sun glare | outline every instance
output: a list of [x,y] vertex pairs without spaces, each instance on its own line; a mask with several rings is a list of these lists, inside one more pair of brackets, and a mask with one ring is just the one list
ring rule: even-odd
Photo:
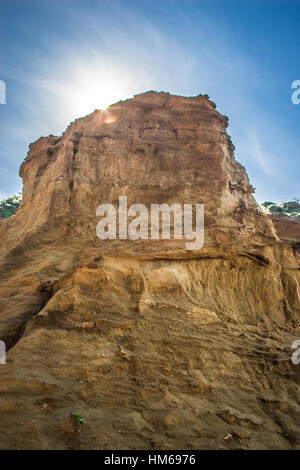
[[96,109],[105,110],[110,105],[126,97],[126,92],[120,83],[120,79],[113,76],[109,76],[109,70],[107,71],[108,75],[105,77],[96,70],[91,70],[87,72],[79,74],[69,89],[69,104],[76,118],[84,116],[92,112]]
[[[55,96],[59,96],[60,116],[63,121],[67,123],[75,119],[83,117],[91,113],[95,110],[106,110],[110,105],[122,100],[130,98],[138,91],[143,89],[139,83],[140,78],[138,74],[133,74],[131,69],[118,63],[114,63],[107,59],[96,53],[86,53],[86,57],[83,60],[80,56],[74,57],[68,62],[52,76],[43,80],[43,86]],[[108,124],[113,122],[112,118],[107,116],[104,123]]]
[[103,124],[108,124],[112,123],[116,121],[116,117],[108,116],[109,117],[105,118],[103,122],[105,123]]
[[114,103],[114,102],[118,101],[120,95],[120,91],[116,85],[104,83],[100,80],[96,83],[91,83],[87,82],[78,87],[74,94],[74,110],[76,117],[83,116],[97,109],[105,110],[109,105]]

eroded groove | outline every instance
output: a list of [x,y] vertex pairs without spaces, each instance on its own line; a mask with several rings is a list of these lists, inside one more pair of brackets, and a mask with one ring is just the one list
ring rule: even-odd
[[35,310],[24,314],[22,320],[21,318],[20,323],[15,330],[13,334],[9,334],[5,335],[1,338],[5,343],[6,347],[6,351],[8,351],[14,347],[19,341],[22,337],[29,321],[37,315],[38,315],[55,293],[54,284],[48,281],[42,284],[38,290],[36,294],[40,296],[40,301],[39,308]]

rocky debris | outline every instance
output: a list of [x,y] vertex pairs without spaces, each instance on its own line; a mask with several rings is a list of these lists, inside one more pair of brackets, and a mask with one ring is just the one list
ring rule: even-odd
[[[206,95],[188,98],[149,91],[73,122],[62,136],[42,138],[32,144],[20,171],[24,183],[23,201],[15,216],[0,222],[0,337],[8,344],[7,364],[0,368],[0,407],[2,430],[0,448],[19,449],[197,449],[228,448],[289,449],[299,447],[299,367],[291,362],[291,342],[300,337],[299,261],[294,247],[299,229],[290,223],[287,236],[285,226],[263,212],[252,196],[253,191],[244,168],[234,159],[234,147],[226,131],[228,119],[218,113]],[[185,240],[99,240],[96,236],[96,209],[102,202],[117,206],[119,195],[128,195],[128,204],[141,203],[148,207],[153,203],[205,203],[205,241],[202,250],[186,251]],[[80,432],[69,417],[78,410],[87,419]]]

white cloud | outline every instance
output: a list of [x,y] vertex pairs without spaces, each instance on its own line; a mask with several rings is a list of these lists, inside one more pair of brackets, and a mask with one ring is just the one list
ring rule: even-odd
[[250,129],[248,133],[249,152],[250,158],[252,157],[258,164],[268,175],[272,175],[269,165],[269,159],[267,153],[263,147],[261,140],[257,133],[254,129]]
[[260,168],[263,172],[271,177],[272,173],[270,166],[271,160],[268,153],[265,149],[265,147],[260,136],[258,132],[255,128],[251,127],[243,127],[241,132],[239,135],[239,144],[237,150],[238,155],[242,155],[244,163],[249,163],[249,165],[253,166],[253,163]]

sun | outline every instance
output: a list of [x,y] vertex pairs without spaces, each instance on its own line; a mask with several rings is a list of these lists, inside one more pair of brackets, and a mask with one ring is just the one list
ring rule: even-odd
[[134,74],[131,68],[115,62],[114,58],[107,58],[96,52],[91,51],[86,53],[85,59],[80,54],[77,56],[70,56],[62,67],[57,69],[52,77],[47,78],[43,81],[45,88],[58,98],[60,104],[54,103],[60,115],[60,119],[65,122],[86,116],[96,110],[106,110],[110,105],[122,100],[130,98],[138,91],[142,89],[139,83],[139,74]]
[[110,105],[122,98],[123,93],[120,86],[116,83],[109,81],[111,80],[95,79],[91,80],[91,79],[78,85],[73,93],[74,99],[72,106],[74,109],[75,116],[80,117],[90,113],[97,109],[105,110]]
[[118,101],[127,97],[128,93],[127,87],[122,79],[123,74],[119,71],[108,66],[90,63],[91,64],[82,64],[82,66],[77,68],[72,74],[72,79],[66,88],[68,105],[75,118],[84,116],[92,112],[96,109],[104,110],[110,105]]

